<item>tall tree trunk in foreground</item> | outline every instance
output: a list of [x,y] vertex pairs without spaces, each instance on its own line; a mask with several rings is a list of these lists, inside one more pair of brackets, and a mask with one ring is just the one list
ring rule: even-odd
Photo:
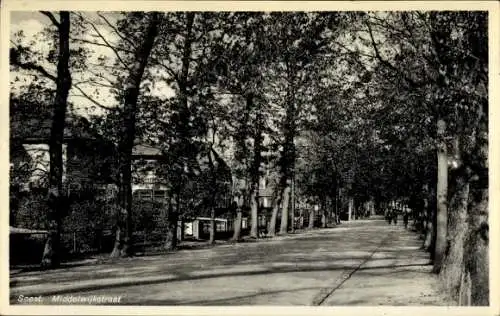
[[453,210],[450,217],[448,232],[448,239],[450,243],[449,253],[444,260],[440,275],[442,280],[444,281],[445,287],[453,297],[457,297],[460,283],[460,279],[463,263],[465,242],[467,235],[468,228],[467,217],[469,201],[469,182],[462,174],[456,179],[457,185],[456,191],[452,199],[449,207]]
[[437,126],[437,137],[438,141],[437,148],[437,161],[438,165],[437,167],[438,171],[437,182],[437,203],[436,208],[437,212],[436,217],[436,241],[434,255],[434,263],[433,272],[439,273],[441,269],[447,245],[447,211],[448,213],[447,204],[448,182],[448,166],[447,147],[445,138],[446,122],[442,119],[438,119]]
[[136,132],[135,130],[137,105],[142,77],[156,38],[161,17],[159,12],[150,13],[151,20],[145,33],[144,39],[135,53],[134,59],[130,69],[129,74],[124,86],[124,118],[121,129],[121,137],[119,145],[119,165],[120,171],[119,200],[119,209],[120,215],[125,214],[126,218],[124,230],[125,235],[123,240],[118,240],[118,236],[122,231],[119,226],[116,230],[117,241],[110,257],[127,256],[132,254],[132,195],[132,190],[131,186],[132,178],[131,170],[132,154]]
[[61,11],[59,24],[57,24],[59,36],[59,58],[57,66],[56,91],[54,106],[52,116],[52,123],[49,144],[50,169],[49,174],[49,189],[48,202],[49,206],[48,223],[49,236],[46,242],[41,262],[42,267],[57,267],[60,263],[60,242],[62,213],[65,206],[63,194],[62,180],[63,174],[63,150],[62,145],[64,137],[65,120],[67,107],[67,101],[72,82],[69,67],[70,50],[69,47],[70,22],[70,13],[65,11]]
[[465,241],[464,258],[464,269],[463,274],[465,280],[470,280],[469,286],[461,286],[468,295],[468,305],[477,306],[487,306],[490,304],[489,299],[489,238],[488,212],[488,188],[475,188],[477,191],[469,208],[470,225],[467,237]]

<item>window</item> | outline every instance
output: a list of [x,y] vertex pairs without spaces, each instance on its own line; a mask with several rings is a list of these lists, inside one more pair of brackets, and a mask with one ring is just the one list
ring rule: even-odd
[[143,189],[139,189],[135,191],[134,190],[133,196],[135,199],[142,200],[153,200],[157,201],[166,200],[167,196],[165,190],[161,190]]
[[154,193],[154,199],[157,200],[162,200],[166,199],[166,191],[164,190],[155,190]]
[[146,189],[140,189],[135,191],[134,190],[133,197],[140,200],[150,200],[152,197],[152,190]]
[[226,231],[226,227],[225,222],[216,222],[216,230],[220,232],[222,232]]

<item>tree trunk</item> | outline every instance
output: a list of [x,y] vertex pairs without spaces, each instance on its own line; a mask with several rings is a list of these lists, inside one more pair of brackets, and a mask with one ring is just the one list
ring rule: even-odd
[[113,258],[121,256],[120,255],[121,248],[123,236],[122,237],[121,225],[115,227],[115,240],[113,249],[111,254],[109,256]]
[[308,229],[312,229],[314,228],[315,214],[315,210],[313,206],[310,210],[309,214],[309,218]]
[[436,236],[436,240],[434,256],[434,263],[433,272],[438,273],[440,272],[442,266],[447,245],[447,204],[448,182],[448,176],[447,147],[445,139],[446,122],[442,119],[438,119],[437,126],[437,137],[438,141],[437,156],[438,165],[437,190],[436,195],[437,193]]
[[242,211],[240,206],[238,206],[237,210],[237,214],[236,219],[234,223],[234,231],[232,239],[234,241],[239,241],[241,238],[242,219]]
[[299,218],[298,229],[303,229],[303,221],[304,213],[302,208],[300,208],[299,211]]
[[68,95],[71,87],[71,76],[69,68],[69,59],[70,55],[69,44],[70,22],[70,13],[65,11],[60,11],[60,21],[58,26],[59,38],[59,57],[57,67],[56,92],[54,106],[52,116],[52,123],[49,144],[50,170],[49,171],[49,192],[48,196],[49,212],[47,217],[49,234],[44,249],[41,262],[41,267],[57,267],[60,263],[60,243],[62,214],[63,210],[66,206],[64,202],[62,178],[63,178],[63,146],[65,122]]
[[292,166],[292,179],[291,183],[290,200],[290,208],[291,226],[291,232],[295,234],[295,163],[293,163]]
[[283,198],[282,213],[280,227],[280,234],[287,234],[288,229],[289,211],[289,207],[290,187],[286,186],[283,192]]
[[[183,241],[185,238],[185,225],[184,218],[181,218],[180,221],[180,236],[177,241],[178,241],[178,243]],[[177,216],[179,214],[178,212]]]
[[212,205],[211,210],[210,225],[210,229],[209,244],[215,244],[216,225],[215,216],[215,210],[213,206]]
[[489,306],[489,236],[488,213],[488,188],[479,188],[475,188],[476,194],[469,208],[470,223],[470,227],[467,238],[465,242],[466,247],[464,253],[465,270],[470,276],[471,281],[470,288],[470,305],[477,306]]
[[177,233],[178,211],[178,206],[177,204],[177,209],[174,209],[172,201],[172,197],[171,199],[169,209],[168,217],[167,221],[168,225],[166,234],[166,238],[164,246],[164,249],[169,251],[174,250],[177,246]]
[[453,212],[450,216],[450,220],[452,216],[454,221],[450,221],[448,230],[450,245],[449,253],[444,260],[440,275],[442,280],[444,281],[445,287],[452,296],[456,298],[458,294],[460,283],[463,264],[465,241],[468,229],[467,217],[467,213],[469,201],[469,184],[467,180],[460,176],[457,179],[457,190],[452,199],[451,207],[453,208]]
[[321,217],[321,228],[325,228],[326,226],[326,219],[327,221],[326,214],[326,202],[325,198],[322,198],[320,207],[321,207],[320,211]]
[[190,134],[188,132],[189,113],[187,88],[189,72],[192,50],[192,45],[193,39],[192,32],[195,15],[195,12],[186,12],[186,33],[184,45],[183,49],[182,64],[181,74],[180,75],[178,85],[179,83],[179,99],[180,107],[179,111],[180,115],[180,123],[179,127],[180,129],[179,133],[181,137],[186,137]]
[[177,238],[177,233],[178,227],[177,222],[175,219],[177,218],[176,213],[173,213],[173,218],[169,220],[169,224],[167,232],[166,240],[164,245],[164,249],[170,251],[175,250],[177,246],[178,236]]
[[279,208],[280,203],[281,205],[281,201],[283,190],[279,188],[278,187],[275,198],[273,200],[272,214],[271,217],[269,224],[268,231],[268,235],[272,237],[273,236],[275,236],[276,232],[277,214],[278,216]]
[[[151,17],[151,21],[145,34],[144,41],[137,50],[135,54],[135,58],[124,87],[124,116],[119,147],[119,160],[120,176],[119,195],[120,199],[118,212],[126,214],[125,228],[124,226],[125,236],[121,249],[117,249],[115,243],[115,248],[112,252],[111,256],[117,256],[118,252],[121,256],[127,256],[132,254],[132,197],[131,181],[132,181],[131,167],[132,157],[132,151],[136,134],[135,127],[137,107],[137,103],[143,74],[156,38],[160,21],[160,13],[150,13]],[[116,233],[122,230],[117,229]]]
[[[259,197],[260,167],[262,159],[261,157],[263,136],[262,135],[262,117],[261,113],[260,102],[257,102],[256,115],[256,128],[253,135],[254,141],[254,150],[253,159],[250,171],[250,177],[251,181],[250,186],[251,190],[250,195],[251,219],[251,225],[250,238],[258,238],[258,213]],[[254,106],[254,95],[250,92],[246,97],[246,107],[249,112]]]
[[354,199],[351,197],[349,197],[348,204],[348,221],[351,221],[353,216],[354,210]]
[[254,188],[251,190],[251,194],[249,200],[250,200],[251,214],[251,224],[250,237],[253,238],[258,238],[258,193],[257,195],[258,190]]
[[216,225],[215,216],[216,218],[215,210],[216,206],[217,184],[217,172],[216,167],[212,158],[212,147],[211,147],[208,155],[210,168],[210,179],[211,185],[210,192],[211,190],[210,205],[210,220],[209,243],[210,245],[215,244],[216,234]]
[[430,207],[429,206],[428,186],[425,184],[423,195],[424,193],[423,202],[423,208],[422,212],[423,218],[423,223],[422,225],[424,238],[423,239],[424,241],[422,245],[422,248],[432,253],[431,249],[432,233],[433,232],[432,221],[433,215]]

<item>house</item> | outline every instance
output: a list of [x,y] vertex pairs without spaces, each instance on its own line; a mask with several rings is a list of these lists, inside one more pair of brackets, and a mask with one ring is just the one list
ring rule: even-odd
[[[67,115],[63,141],[63,182],[68,190],[99,184],[106,184],[112,182],[112,163],[113,147],[91,128],[89,123],[85,118],[73,115]],[[43,188],[47,186],[49,167],[49,143],[51,124],[51,118],[25,117],[19,118],[12,114],[10,125],[10,158],[11,174],[15,177],[14,182],[19,190],[28,190],[32,188]]]
[[[63,184],[69,195],[88,189],[116,193],[116,184],[117,156],[116,145],[107,140],[92,128],[88,120],[79,116],[67,114],[63,143]],[[23,191],[33,192],[38,191],[42,193],[47,189],[49,168],[49,144],[51,121],[50,116],[41,117],[19,116],[14,113],[11,117],[10,150],[11,180],[11,201],[18,202],[16,192]],[[232,181],[230,169],[214,148],[205,146],[189,164],[192,177],[184,193],[191,192],[189,201],[183,201],[184,221],[188,223],[194,221],[197,216],[209,216],[209,199],[214,198],[216,213],[221,221],[232,217],[231,208]],[[165,210],[170,200],[169,196],[172,186],[165,178],[166,167],[169,163],[166,156],[159,147],[137,141],[133,148],[132,157],[132,188],[133,200],[139,203],[147,201],[156,201],[150,204]],[[207,182],[211,177],[211,172],[215,172],[215,182]],[[14,221],[15,216],[11,216],[11,225]],[[202,234],[198,234],[195,238],[200,238]],[[197,222],[205,222],[202,218]]]
[[[208,233],[209,218],[211,209],[210,203],[215,202],[214,206],[216,217],[217,231],[226,232],[232,229],[233,212],[231,208],[232,188],[232,179],[229,167],[216,150],[209,146],[203,146],[195,158],[188,160],[185,171],[190,173],[189,181],[185,184],[182,192],[181,219],[179,223],[178,236],[181,240],[183,236],[201,239],[207,237]],[[149,202],[154,201],[158,202],[162,201],[166,207],[170,203],[177,204],[176,199],[170,200],[170,194],[175,194],[172,184],[165,180],[166,162],[168,165],[168,158],[160,148],[147,144],[139,143],[134,146],[133,153],[133,177],[134,181],[132,185],[133,199],[137,201]],[[215,178],[211,178],[214,173]]]

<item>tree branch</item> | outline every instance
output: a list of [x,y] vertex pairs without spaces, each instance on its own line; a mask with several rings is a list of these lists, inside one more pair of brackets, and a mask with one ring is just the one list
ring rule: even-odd
[[98,36],[104,43],[105,45],[103,46],[107,47],[113,51],[119,61],[124,65],[126,69],[128,69],[127,65],[121,57],[119,53],[117,48],[109,43],[106,39],[98,29],[93,22],[90,21],[82,15],[80,14],[79,16],[89,24],[91,24],[90,25]]
[[102,87],[106,88],[113,89],[117,90],[117,87],[113,85],[102,83],[94,80],[88,79],[90,80],[85,80],[72,83],[75,84],[85,84],[85,83]]
[[164,68],[170,76],[172,76],[175,81],[179,84],[180,84],[180,80],[177,74],[168,66],[161,62],[156,58],[151,58],[151,62],[152,62],[155,64]]
[[[98,46],[103,47],[109,48],[110,47],[106,44],[101,43],[88,40],[85,39],[72,37],[71,39],[77,42],[94,45]],[[131,50],[119,47],[115,47],[115,48],[117,51],[121,51],[125,53],[129,53],[131,54],[135,53]]]
[[118,111],[118,108],[114,108],[106,106],[92,98],[79,87],[78,86],[77,84],[73,84],[73,87],[77,89],[82,95],[73,95],[79,97],[84,97],[88,99],[90,101],[97,106],[103,109],[111,111]]
[[40,13],[48,17],[52,22],[55,26],[59,28],[60,26],[60,24],[51,12],[47,11],[40,11]]
[[93,75],[106,81],[109,83],[109,86],[115,88],[115,82],[114,82],[110,79],[99,73],[93,72],[93,71],[89,69],[85,70],[87,71]]
[[388,61],[382,58],[382,57],[376,43],[374,39],[373,32],[369,22],[365,22],[365,23],[368,28],[369,33],[372,45],[374,49],[375,53],[375,57],[383,64],[387,66],[387,67],[403,76],[404,78],[411,86],[418,87],[423,84],[416,82],[405,74],[403,72]]
[[20,61],[19,54],[18,50],[11,48],[11,52],[10,64],[18,67],[25,70],[32,70],[37,72],[41,74],[47,78],[55,82],[57,81],[57,77],[51,74],[43,67],[32,62],[24,62]]
[[103,19],[108,26],[113,29],[113,30],[120,39],[130,44],[133,48],[137,48],[137,44],[132,41],[125,36],[121,34],[121,32],[103,15],[99,12],[96,14],[102,19]]

